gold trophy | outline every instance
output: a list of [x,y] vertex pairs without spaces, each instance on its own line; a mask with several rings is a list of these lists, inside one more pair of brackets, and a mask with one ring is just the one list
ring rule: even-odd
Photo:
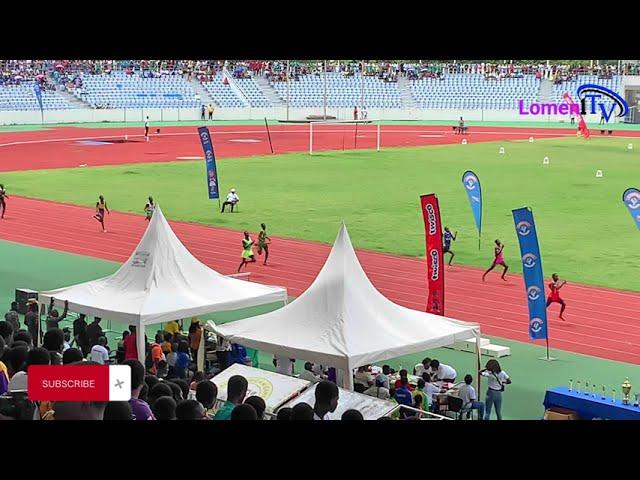
[[629,395],[631,391],[632,386],[629,381],[628,376],[625,381],[621,386],[624,396],[622,401],[623,405],[629,405],[630,401]]

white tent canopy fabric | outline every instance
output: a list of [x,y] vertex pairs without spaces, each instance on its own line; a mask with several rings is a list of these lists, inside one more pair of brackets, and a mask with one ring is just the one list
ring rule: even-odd
[[[131,257],[113,274],[107,277],[49,291],[39,292],[39,302],[48,302],[52,296],[60,307],[67,300],[71,311],[125,322],[137,326],[139,333],[144,325],[153,324],[215,312],[232,310],[287,300],[287,293],[285,288],[264,285],[225,276],[213,270],[196,259],[179,240],[169,225],[160,208],[157,207],[146,231]],[[144,358],[143,340],[145,335],[138,335],[138,355]]]
[[[480,330],[477,325],[402,307],[388,300],[372,285],[358,261],[345,226],[343,225],[327,260],[314,282],[301,296],[281,309],[265,314],[221,325],[208,322],[208,327],[232,342],[280,355],[284,355],[342,369],[347,372],[362,365],[452,344],[458,341],[479,336]],[[345,379],[349,381],[350,375],[346,374]]]

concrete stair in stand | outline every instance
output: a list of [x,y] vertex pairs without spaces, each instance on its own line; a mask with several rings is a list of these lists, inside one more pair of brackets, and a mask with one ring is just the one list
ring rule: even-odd
[[[499,358],[511,355],[510,347],[508,347],[491,344],[489,339],[484,338],[480,338],[480,350],[481,354],[496,358]],[[454,350],[467,352],[471,353],[475,353],[476,349],[476,338],[475,337],[457,342],[454,345],[446,347]]]

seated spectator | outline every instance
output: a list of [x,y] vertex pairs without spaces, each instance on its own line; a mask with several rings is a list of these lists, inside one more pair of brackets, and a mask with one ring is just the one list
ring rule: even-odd
[[198,371],[196,371],[189,386],[190,390],[189,391],[189,395],[190,399],[191,397],[195,398],[195,393],[197,386],[198,383],[205,380],[205,377],[204,372]]
[[18,330],[13,336],[13,340],[14,342],[19,341],[23,342],[26,344],[29,349],[33,347],[33,340],[29,332],[25,330]]
[[171,382],[175,384],[180,388],[181,392],[182,399],[189,399],[190,387],[188,382],[184,379],[178,379],[180,378],[172,380],[174,381]]
[[166,332],[164,335],[164,340],[161,345],[162,352],[166,355],[165,356],[172,352],[172,346],[173,334],[171,333]]
[[177,420],[183,421],[202,420],[207,420],[205,409],[198,401],[194,400],[184,400],[177,404],[175,412]]
[[151,420],[155,419],[148,403],[141,399],[139,397],[143,389],[146,385],[144,381],[145,375],[145,370],[143,365],[136,359],[124,360],[124,365],[129,365],[131,369],[131,398],[129,401],[134,419],[138,421]]
[[[414,407],[419,408],[423,410],[428,411],[429,407],[429,394],[425,391],[426,383],[424,379],[420,378],[418,381],[416,389],[412,393],[414,400]],[[416,399],[420,395],[421,402],[419,407],[415,407]]]
[[252,406],[255,410],[257,414],[257,420],[264,420],[264,413],[266,409],[266,403],[261,397],[257,396],[252,396],[245,399],[244,403]]
[[158,382],[150,388],[148,396],[148,402],[152,407],[153,411],[153,406],[158,399],[162,397],[169,397],[173,398],[173,391],[171,387],[165,382]]
[[385,385],[385,377],[379,375],[375,380],[375,385],[369,388],[363,392],[364,394],[385,400],[389,399],[390,397],[389,389]]
[[337,409],[339,396],[339,391],[337,385],[328,381],[323,381],[318,383],[315,390],[315,404],[313,408],[314,412],[314,420],[330,420],[330,413],[333,413]]
[[304,366],[304,371],[300,374],[299,378],[310,382],[315,383],[322,381],[322,378],[313,372],[313,367],[314,365],[310,362],[306,362]]
[[150,374],[146,374],[144,380],[145,383],[148,387],[150,391],[156,384],[161,382],[162,381],[155,376]]
[[155,400],[153,404],[152,410],[156,420],[176,420],[176,412],[177,404],[173,397],[169,396],[163,396]]
[[483,402],[478,401],[476,392],[472,385],[473,377],[468,374],[464,378],[464,384],[459,388],[458,395],[463,400],[462,414],[466,414],[467,418],[470,418],[473,410],[478,410],[478,420],[482,420],[484,417],[485,406]]
[[40,346],[29,351],[26,356],[24,364],[24,368],[14,374],[11,378],[8,387],[8,392],[22,391],[26,391],[28,384],[28,368],[33,365],[51,365],[50,352]]
[[91,420],[95,421],[104,419],[104,414],[106,407],[109,402],[53,402],[53,420]]
[[[425,405],[425,395],[421,393],[416,393],[413,397],[413,408],[421,410],[428,411],[428,409]],[[413,412],[413,416],[420,418],[424,415],[423,414],[418,412]]]
[[126,401],[111,401],[107,403],[104,411],[103,420],[108,421],[129,421],[133,420],[133,417],[130,404]]
[[[157,375],[158,371],[158,366],[161,361],[167,361],[160,345],[161,342],[158,342],[158,337],[156,334],[156,341],[151,344],[150,349],[148,355],[148,361],[147,361],[149,373],[153,375]],[[162,337],[160,334],[160,341]]]
[[175,365],[176,373],[177,377],[181,379],[187,378],[188,369],[191,363],[191,359],[189,355],[189,345],[187,341],[181,340],[178,346],[177,356]]
[[396,381],[394,386],[396,390],[402,386],[403,384],[403,379],[405,382],[406,388],[410,391],[414,390],[413,389],[408,380],[408,373],[406,369],[401,369],[399,372],[399,377]]
[[106,338],[103,336],[98,339],[98,343],[91,348],[89,359],[94,362],[103,365],[110,363],[109,356],[109,352],[106,347],[107,342]]
[[438,360],[435,359],[430,362],[430,369],[429,373],[434,381],[441,381],[449,383],[454,383],[457,375],[456,371],[450,366],[445,364],[441,364]]
[[296,404],[292,409],[291,412],[290,420],[297,421],[313,421],[315,418],[315,414],[313,408],[308,404],[304,402]]
[[229,360],[231,364],[237,364],[246,365],[251,362],[248,357],[246,349],[242,346],[238,344],[231,344],[231,351],[229,356]]
[[15,345],[5,351],[2,360],[6,367],[9,380],[10,380],[19,372],[25,370],[26,366],[27,356],[29,351],[26,345]]
[[[357,392],[361,393],[363,392],[374,384],[374,380],[372,375],[369,371],[368,366],[360,366],[357,371],[354,378],[354,390]],[[355,388],[357,385],[360,388]]]
[[229,379],[227,387],[227,401],[222,404],[216,413],[214,420],[227,420],[231,418],[231,413],[236,405],[238,405],[242,403],[246,395],[248,387],[248,383],[245,377],[238,375],[234,375]]
[[208,417],[212,420],[215,415],[213,411],[217,401],[218,390],[216,384],[208,380],[203,380],[197,384],[196,391],[196,400],[200,402],[204,407],[207,412]]
[[44,335],[43,340],[43,347],[50,352],[51,360],[51,365],[62,365],[62,353],[64,345],[64,336],[63,331],[57,328],[49,329]]
[[[172,390],[172,395],[177,404],[178,403],[185,399],[183,395],[181,387],[172,381],[167,381],[165,382]],[[179,379],[175,379],[173,380],[177,380]]]
[[12,302],[9,310],[4,317],[6,322],[12,326],[14,334],[20,330],[20,324],[18,310],[18,305],[16,301]]
[[71,334],[68,328],[66,326],[63,330],[64,341],[63,344],[63,352],[70,348],[71,348],[70,342],[71,340]]
[[341,417],[341,420],[348,421],[360,421],[364,420],[362,413],[355,409],[349,409],[344,412]]
[[248,404],[241,404],[234,407],[233,411],[231,413],[230,420],[235,421],[253,421],[258,420],[258,416],[256,411],[252,405]]
[[[278,410],[276,420],[281,421],[288,421],[292,419],[292,408],[287,407],[283,407]],[[313,411],[309,405],[304,404],[308,406],[311,411],[311,421],[313,418]]]
[[63,352],[62,360],[62,364],[65,365],[81,362],[85,359],[84,358],[81,350],[77,348],[70,348]]
[[426,371],[429,369],[429,365],[431,361],[431,359],[427,357],[423,359],[421,363],[417,364],[414,368],[413,374],[416,376],[421,377],[424,371]]
[[5,321],[0,321],[0,337],[2,337],[4,341],[5,345],[11,345],[13,341],[13,335],[14,331],[12,326],[9,322]]
[[383,382],[383,386],[388,389],[390,388],[389,374],[390,375],[396,372],[388,365],[383,365],[382,369],[382,373],[378,374],[376,378],[381,378]]

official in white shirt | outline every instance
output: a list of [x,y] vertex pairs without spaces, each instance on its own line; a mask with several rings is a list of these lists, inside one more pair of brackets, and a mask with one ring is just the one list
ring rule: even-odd
[[414,375],[418,377],[422,377],[423,372],[428,371],[431,360],[431,359],[427,357],[427,358],[423,359],[421,363],[415,365],[414,370]]
[[275,355],[273,361],[274,365],[276,368],[276,372],[280,374],[292,376],[294,375],[294,364],[295,360],[287,357],[288,356]]
[[465,383],[460,386],[458,392],[458,396],[463,400],[462,414],[466,414],[468,419],[474,409],[478,410],[478,419],[482,420],[484,417],[485,406],[483,402],[479,402],[474,387],[472,386],[473,378],[471,375],[467,374],[464,378]]
[[314,365],[310,362],[306,362],[304,366],[304,371],[300,374],[299,378],[313,383],[318,383],[323,380],[319,375],[314,374],[313,369]]
[[235,189],[231,189],[225,201],[223,202],[222,207],[221,213],[224,213],[226,205],[230,205],[231,207],[231,212],[233,212],[234,206],[239,202],[239,198],[237,194]]
[[98,344],[93,346],[90,353],[89,357],[91,361],[98,363],[102,365],[109,363],[109,351],[105,348],[106,342],[106,338],[101,336],[98,340]]
[[389,389],[384,386],[384,382],[385,378],[381,375],[376,377],[375,384],[363,392],[366,396],[367,395],[385,400],[390,399],[390,394]]
[[455,381],[457,374],[454,368],[450,366],[445,364],[441,364],[438,360],[435,359],[430,362],[430,370],[429,372],[433,381],[442,381],[450,383],[455,383]]
[[486,368],[480,371],[480,374],[488,379],[488,385],[486,399],[485,403],[486,407],[484,418],[485,420],[489,420],[490,418],[492,407],[495,407],[497,419],[501,420],[502,393],[504,390],[504,386],[512,383],[507,373],[502,370],[498,360],[492,359],[486,363]]

